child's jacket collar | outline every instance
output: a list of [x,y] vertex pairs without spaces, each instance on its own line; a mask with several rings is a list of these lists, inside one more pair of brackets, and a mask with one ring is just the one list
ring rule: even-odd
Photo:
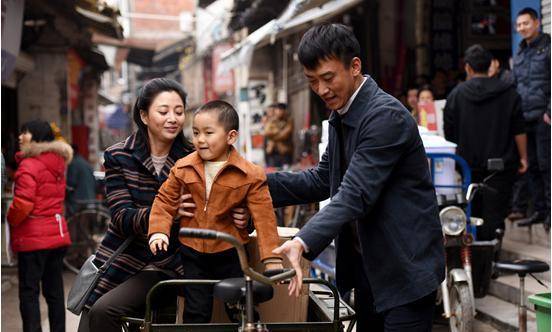
[[[241,171],[246,175],[248,174],[248,166],[245,160],[237,151],[232,145],[230,148],[230,153],[227,161],[223,168],[234,167]],[[176,167],[179,168],[190,166],[194,167],[199,174],[203,174],[203,166],[204,160],[202,160],[197,151],[195,151],[177,162]]]

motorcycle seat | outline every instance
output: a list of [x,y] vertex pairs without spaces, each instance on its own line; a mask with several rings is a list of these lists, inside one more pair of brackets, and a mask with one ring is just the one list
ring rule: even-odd
[[529,273],[536,273],[545,272],[549,270],[550,268],[548,264],[542,261],[534,260],[514,260],[512,261],[500,261],[495,263],[495,267],[500,270],[508,272],[512,272],[517,274],[522,277]]
[[[214,285],[213,296],[227,303],[234,304],[241,302],[245,302],[245,278],[228,278],[230,279],[225,279]],[[270,300],[273,296],[273,289],[271,285],[267,285],[253,280],[253,298],[254,304],[262,303]]]

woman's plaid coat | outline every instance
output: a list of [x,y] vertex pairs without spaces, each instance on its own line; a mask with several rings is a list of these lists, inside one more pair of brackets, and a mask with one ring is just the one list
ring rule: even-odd
[[[106,174],[106,195],[111,214],[111,221],[107,232],[98,249],[94,263],[99,267],[106,261],[129,236],[135,235],[135,240],[114,261],[106,272],[100,279],[87,301],[86,307],[90,308],[101,296],[138,272],[145,266],[150,263],[160,268],[182,274],[182,267],[180,263],[179,256],[175,254],[179,246],[179,241],[172,241],[167,253],[154,255],[150,252],[147,239],[148,220],[152,203],[159,188],[167,178],[171,168],[177,160],[188,154],[193,150],[177,138],[174,142],[160,175],[156,175],[146,140],[140,132],[132,135],[125,140],[112,146],[105,151],[104,158],[104,163]],[[173,229],[175,239],[178,229],[178,224]]]

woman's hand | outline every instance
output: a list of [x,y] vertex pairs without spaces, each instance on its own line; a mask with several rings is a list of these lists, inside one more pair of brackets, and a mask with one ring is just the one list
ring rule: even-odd
[[[184,217],[193,218],[195,215],[195,210],[196,206],[192,199],[192,195],[190,193],[181,195],[180,200],[177,218]],[[249,210],[245,207],[239,207],[241,208],[236,208],[231,211],[234,224],[238,229],[245,229],[247,226],[250,218],[250,214]]]
[[250,217],[250,212],[247,207],[244,207],[240,208],[236,208],[232,210],[232,215],[235,227],[239,229],[244,229],[247,227]]
[[177,218],[184,217],[193,218],[195,214],[195,210],[196,206],[192,199],[192,195],[188,193],[189,194],[185,194],[181,195],[180,199],[179,208],[177,214]]

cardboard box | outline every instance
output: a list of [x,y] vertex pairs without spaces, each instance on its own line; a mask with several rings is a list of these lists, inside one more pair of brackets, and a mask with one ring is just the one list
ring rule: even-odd
[[[257,309],[263,322],[301,322],[306,320],[307,316],[309,290],[308,285],[303,285],[300,297],[288,296],[287,284],[274,286],[274,297],[269,301],[258,305]],[[260,272],[264,271],[264,266],[260,261],[256,235],[254,232],[251,236],[251,241],[247,244],[246,248],[248,252],[250,264],[256,271]],[[213,310],[212,322],[229,322],[222,303],[215,299]],[[298,232],[297,228],[278,227],[278,233],[280,237],[280,244],[290,239]],[[307,260],[302,259],[301,264],[303,271],[303,276],[308,276],[310,264]],[[284,268],[291,268],[290,262],[284,259]]]

